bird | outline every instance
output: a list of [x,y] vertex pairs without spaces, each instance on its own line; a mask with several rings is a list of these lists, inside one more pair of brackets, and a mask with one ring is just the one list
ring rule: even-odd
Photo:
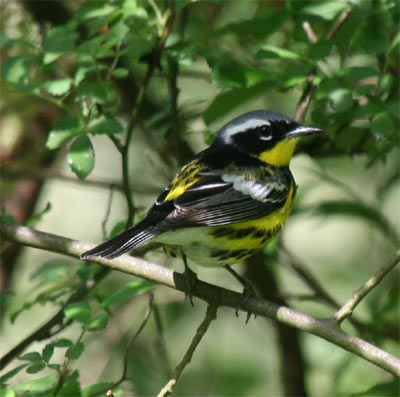
[[114,237],[83,253],[80,258],[87,259],[99,256],[105,258],[112,259],[152,241],[162,244],[168,255],[184,258],[185,272],[190,270],[187,264],[187,258],[202,266],[209,267],[226,267],[242,261],[259,251],[277,235],[290,213],[295,196],[297,187],[293,176],[289,168],[289,164],[297,143],[301,137],[322,132],[320,128],[301,125],[290,117],[278,111],[262,109],[248,112],[235,118],[219,129],[214,140],[210,146],[196,155],[194,159],[183,166],[171,182],[159,196],[143,220]]

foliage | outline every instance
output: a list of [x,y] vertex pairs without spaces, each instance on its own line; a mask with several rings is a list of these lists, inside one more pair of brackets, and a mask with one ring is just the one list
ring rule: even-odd
[[[66,150],[66,162],[79,179],[85,180],[96,167],[96,149],[93,143],[97,135],[105,135],[121,155],[123,188],[128,206],[130,224],[136,211],[129,186],[128,149],[136,141],[131,139],[134,130],[141,129],[154,157],[160,158],[160,168],[170,171],[191,154],[189,122],[200,115],[207,126],[220,122],[251,101],[267,101],[264,97],[284,93],[289,99],[280,110],[287,111],[312,78],[313,98],[308,122],[325,129],[325,137],[316,142],[305,142],[301,150],[323,160],[334,156],[365,156],[368,167],[391,162],[398,145],[399,117],[399,58],[400,36],[398,32],[399,2],[388,0],[246,2],[209,1],[205,2],[146,0],[97,1],[63,2],[70,12],[67,24],[56,26],[46,24],[41,27],[39,44],[17,34],[0,33],[0,43],[4,57],[1,74],[3,92],[31,96],[60,109],[63,114],[48,132],[46,146],[48,150]],[[118,383],[99,381],[88,386],[82,384],[76,364],[84,354],[90,334],[106,330],[114,314],[130,300],[152,289],[154,285],[143,280],[119,284],[114,292],[105,294],[94,281],[101,269],[81,262],[74,263],[63,259],[43,262],[31,276],[32,298],[10,315],[12,323],[25,311],[36,305],[48,305],[62,311],[62,320],[58,330],[51,332],[42,351],[29,351],[18,358],[23,362],[0,376],[0,386],[5,395],[96,395],[110,389],[117,395],[123,391]],[[341,191],[337,199],[322,200],[317,204],[298,206],[296,213],[301,214],[310,209],[314,216],[356,218],[382,233],[387,248],[398,245],[399,235],[391,219],[379,209],[399,172],[393,166],[374,187],[374,198],[370,201],[324,171],[317,177]],[[386,340],[379,331],[396,326],[398,291],[393,283],[387,283],[387,295],[375,295],[369,302],[369,311],[378,322],[369,324],[375,340]],[[192,77],[210,79],[218,91],[212,100],[178,101],[179,91],[177,80]],[[377,390],[384,395],[393,395],[394,383],[384,383],[381,378],[365,393],[370,394]],[[55,336],[71,325],[79,327],[79,335],[75,338]],[[29,226],[40,220],[52,209],[50,205],[30,219]],[[30,379],[16,384],[12,380],[23,371],[29,374],[20,379]],[[305,27],[306,22],[312,27],[312,33],[321,39],[314,41]],[[204,142],[209,143],[214,135],[206,130],[203,135]],[[150,393],[149,383],[145,386],[137,383],[142,394]],[[347,10],[344,23],[335,32],[334,27]],[[143,370],[141,356],[136,364],[136,370]],[[245,376],[256,379],[258,374],[244,372]],[[271,254],[277,263],[278,253],[274,250]],[[69,300],[78,293],[80,299]],[[242,396],[252,391],[242,390]]]

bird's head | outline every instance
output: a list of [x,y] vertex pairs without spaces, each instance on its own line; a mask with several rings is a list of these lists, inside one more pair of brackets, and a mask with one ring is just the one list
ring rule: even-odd
[[217,136],[213,143],[213,146],[225,145],[232,146],[244,153],[249,154],[263,161],[275,166],[287,166],[293,154],[297,141],[303,136],[322,132],[321,128],[302,126],[289,117],[279,112],[270,110],[257,110],[246,113],[234,119],[225,125],[218,131]]

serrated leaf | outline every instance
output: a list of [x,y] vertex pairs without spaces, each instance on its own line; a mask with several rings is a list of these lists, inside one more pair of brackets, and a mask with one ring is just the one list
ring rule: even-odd
[[352,99],[352,95],[351,91],[345,88],[337,88],[329,94],[329,98],[331,99],[332,106],[335,110],[340,111],[342,111],[347,110],[351,108],[353,103]]
[[31,374],[37,373],[41,371],[46,368],[45,364],[42,362],[38,363],[36,363],[31,365],[27,368],[27,372]]
[[37,352],[29,352],[19,357],[20,360],[27,361],[35,362],[42,361],[42,356]]
[[67,26],[64,26],[52,28],[48,33],[44,41],[43,48],[45,53],[43,59],[43,63],[46,64],[50,63],[54,61],[61,56],[69,52],[74,46],[74,44],[78,37],[78,33],[74,31],[72,23]]
[[94,149],[92,144],[88,136],[82,135],[74,141],[70,148],[68,152],[67,159],[68,163],[75,174],[81,179],[85,179],[92,171],[94,167],[95,161]]
[[88,324],[83,327],[89,331],[98,331],[106,328],[108,324],[109,320],[109,315],[105,314],[102,314],[97,317]]
[[258,59],[272,58],[291,59],[298,59],[302,58],[301,55],[293,51],[280,47],[273,45],[268,44],[263,46],[262,46],[260,50],[256,53],[255,58]]
[[57,125],[54,129],[50,131],[46,143],[46,147],[51,150],[59,147],[72,139],[83,132],[83,125],[81,121],[78,117],[71,117],[67,116],[60,119]]
[[153,288],[155,284],[145,281],[134,281],[127,284],[115,292],[110,296],[103,301],[101,305],[103,309],[108,307],[112,305],[120,303],[133,297],[144,293],[148,291]]
[[48,363],[49,363],[50,360],[54,352],[54,347],[53,343],[49,343],[43,348],[42,353],[43,360]]
[[3,383],[7,381],[13,377],[23,369],[29,365],[30,364],[22,364],[16,367],[4,374],[0,377],[0,383]]
[[61,339],[56,339],[56,340],[52,342],[54,346],[55,347],[59,348],[63,348],[72,346],[73,342],[71,340],[64,338],[59,338]]
[[89,127],[89,132],[93,134],[117,134],[122,132],[123,128],[120,122],[111,115],[105,115],[103,114],[99,116],[90,120]]
[[377,137],[388,137],[392,135],[395,129],[395,125],[392,118],[389,114],[385,112],[381,112],[381,113],[376,114],[373,118],[371,122],[371,132]]
[[66,357],[72,360],[78,359],[81,354],[82,354],[84,349],[84,344],[81,342],[79,342],[69,347],[66,352]]
[[64,309],[64,313],[66,317],[70,318],[79,322],[85,323],[90,317],[91,315],[91,309],[88,303],[84,302],[77,302],[67,305]]
[[71,87],[72,83],[72,79],[68,78],[63,78],[65,79],[60,79],[48,81],[45,82],[44,86],[49,93],[53,95],[58,96],[65,94]]
[[315,4],[302,8],[301,13],[309,15],[314,15],[326,20],[331,20],[337,16],[341,12],[349,6],[346,2],[332,1],[324,1],[319,3]]
[[16,390],[20,390],[25,391],[32,393],[43,393],[56,387],[58,383],[58,379],[56,373],[52,373],[47,376],[29,381],[21,384],[15,387]]

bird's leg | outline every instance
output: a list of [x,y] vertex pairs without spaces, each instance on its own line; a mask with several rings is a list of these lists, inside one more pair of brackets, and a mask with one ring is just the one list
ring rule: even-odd
[[[252,285],[246,279],[241,276],[229,266],[225,265],[224,267],[235,279],[239,281],[239,282],[243,287],[243,292],[236,306],[236,316],[238,316],[239,306],[242,304],[247,302],[249,298],[253,297],[257,299],[257,295]],[[251,313],[247,313],[247,317],[246,322],[247,324],[251,316]]]
[[184,275],[186,279],[188,291],[186,295],[188,298],[192,306],[194,306],[192,293],[197,279],[197,277],[196,273],[191,270],[187,263],[187,260],[185,254],[181,250],[182,259],[184,263]]

